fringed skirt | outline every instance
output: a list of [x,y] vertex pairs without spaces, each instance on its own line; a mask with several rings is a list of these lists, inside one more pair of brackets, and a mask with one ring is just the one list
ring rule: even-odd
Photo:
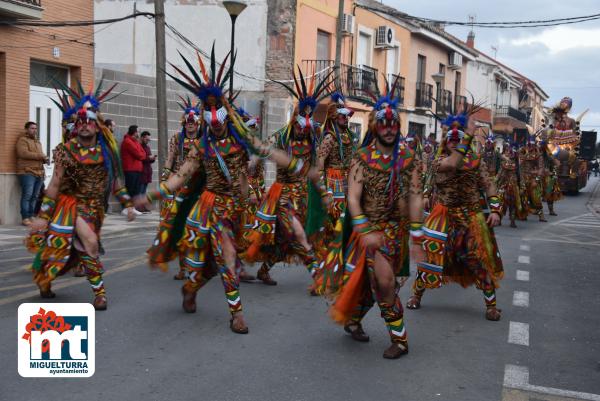
[[[350,318],[361,301],[367,297],[375,298],[376,284],[374,272],[374,259],[375,253],[362,245],[360,235],[353,231],[346,249],[344,269],[338,281],[330,280],[330,285],[327,289],[327,295],[333,298],[334,302],[330,310],[330,317],[339,324],[345,324]],[[384,233],[384,245],[377,250],[389,261],[396,277],[408,277],[409,273],[408,266],[409,261],[408,246],[408,225],[406,221],[398,222],[391,221],[377,224],[375,229]]]
[[493,230],[487,226],[485,217],[478,204],[470,207],[447,207],[441,204],[437,204],[424,223],[425,238],[423,244],[427,257],[427,261],[417,265],[417,273],[425,284],[426,288],[436,288],[451,281],[466,287],[476,284],[479,288],[483,281],[490,280],[494,287],[498,287],[498,282],[503,276],[503,267]]
[[100,237],[100,231],[104,217],[104,206],[99,202],[82,203],[73,196],[60,194],[57,200],[54,213],[46,233],[31,233],[26,240],[26,246],[30,252],[37,253],[31,268],[36,272],[40,272],[52,278],[64,274],[78,263],[77,253],[73,252],[76,248],[83,251],[83,245],[77,240],[75,228],[77,217],[81,217],[97,235],[98,241]]

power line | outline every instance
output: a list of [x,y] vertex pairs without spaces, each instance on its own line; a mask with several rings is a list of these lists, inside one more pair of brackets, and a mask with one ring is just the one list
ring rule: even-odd
[[14,20],[0,20],[0,26],[28,26],[51,27],[71,27],[84,26],[108,24],[123,21],[129,19],[140,17],[154,18],[156,14],[148,12],[134,12],[136,13],[117,18],[97,20],[54,21],[42,21],[22,20],[18,19]]

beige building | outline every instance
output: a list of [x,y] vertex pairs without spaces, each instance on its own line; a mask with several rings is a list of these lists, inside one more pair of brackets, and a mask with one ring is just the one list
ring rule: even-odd
[[[51,83],[55,79],[71,85],[76,78],[89,85],[93,78],[93,70],[94,40],[92,27],[64,27],[56,28],[9,26],[0,26],[0,224],[14,224],[20,221],[19,210],[20,189],[15,172],[16,167],[15,146],[17,139],[24,131],[24,124],[29,120],[37,123],[41,142],[45,153],[50,156],[52,148],[61,141],[61,116],[59,111],[49,98],[55,96]],[[93,20],[93,2],[86,0],[12,0],[0,2],[0,19],[13,18],[50,21],[71,20]],[[49,176],[51,169],[50,165],[46,174]]]

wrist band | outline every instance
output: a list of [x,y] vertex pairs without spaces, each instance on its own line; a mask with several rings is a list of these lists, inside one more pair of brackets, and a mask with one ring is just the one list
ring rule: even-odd
[[374,231],[369,222],[368,218],[363,213],[352,218],[352,224],[355,231],[362,235],[367,234],[373,231]]
[[172,172],[172,171],[170,168],[166,167],[164,167],[161,174],[160,180],[163,181],[167,180]]
[[501,207],[501,203],[499,198],[497,195],[493,195],[488,197],[488,201],[490,209],[492,213],[496,213],[500,215]]
[[42,202],[38,216],[43,219],[49,221],[52,219],[54,212],[56,204],[55,200],[50,198],[47,196],[43,196]]
[[148,201],[152,203],[153,202],[157,200],[164,200],[168,198],[172,193],[167,186],[165,182],[161,182],[158,187],[157,190],[147,192],[146,196]]
[[423,240],[424,234],[422,227],[423,226],[422,222],[411,222],[410,225],[409,229],[409,233],[414,244],[421,244]]
[[121,188],[115,191],[114,194],[117,199],[121,205],[125,208],[133,207],[133,204],[130,195],[129,195],[127,190],[125,187],[121,187]]

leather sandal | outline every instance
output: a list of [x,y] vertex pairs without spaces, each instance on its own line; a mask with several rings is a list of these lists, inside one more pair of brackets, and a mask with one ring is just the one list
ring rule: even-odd
[[107,300],[106,296],[102,295],[99,295],[95,297],[93,304],[95,310],[106,310],[107,308]]
[[261,268],[257,273],[257,278],[262,281],[265,285],[273,286],[277,285],[277,281],[273,280],[270,275],[268,270],[265,270]]
[[50,284],[46,285],[42,285],[38,284],[39,291],[40,293],[40,297],[46,299],[51,299],[56,297],[56,294],[52,291],[51,290]]
[[486,319],[492,321],[499,321],[501,318],[501,309],[499,309],[495,307],[488,307],[485,315]]
[[414,309],[412,310],[418,309],[420,308],[421,300],[421,296],[416,295],[412,295],[409,299],[406,304],[406,307],[409,309]]
[[384,351],[383,356],[383,358],[388,359],[397,359],[404,355],[408,353],[408,347],[400,343],[393,343]]
[[186,277],[186,272],[183,270],[179,270],[177,274],[172,278],[175,280],[184,280]]
[[[344,325],[344,331],[350,334],[353,340],[360,342],[369,342],[370,338],[364,331],[361,324],[359,323],[353,323],[355,322]],[[355,327],[354,329],[351,327]]]
[[184,286],[182,289],[183,301],[182,306],[185,312],[188,313],[195,313],[196,311],[196,304],[195,300],[196,296],[196,292],[194,291],[186,291]]
[[232,332],[239,334],[248,334],[249,330],[245,323],[238,324],[234,324],[234,319],[233,316],[230,320],[230,328]]

